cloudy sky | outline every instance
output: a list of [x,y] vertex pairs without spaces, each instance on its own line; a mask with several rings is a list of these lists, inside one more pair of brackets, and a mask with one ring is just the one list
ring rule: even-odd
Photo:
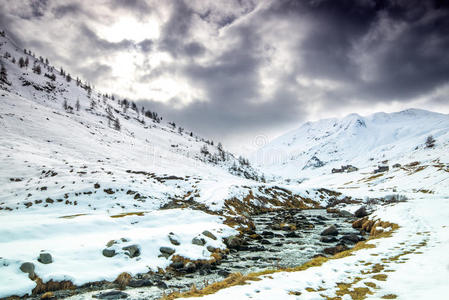
[[415,106],[449,114],[449,0],[378,0],[299,0],[295,1],[279,0],[95,0],[0,0],[0,26],[22,46],[48,58],[55,66],[62,66],[73,75],[86,79],[102,91],[109,92],[143,103],[163,116],[203,135],[222,141],[233,150],[244,151],[298,126],[301,122],[328,117],[339,117],[354,112],[365,114],[381,111],[394,111]]

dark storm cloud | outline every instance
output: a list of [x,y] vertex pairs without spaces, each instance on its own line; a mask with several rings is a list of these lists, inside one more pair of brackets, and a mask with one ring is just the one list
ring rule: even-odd
[[55,7],[51,10],[55,17],[59,19],[59,18],[63,18],[67,16],[71,15],[75,16],[85,12],[81,6],[80,4],[74,3],[69,3],[71,4],[66,4],[60,5]]

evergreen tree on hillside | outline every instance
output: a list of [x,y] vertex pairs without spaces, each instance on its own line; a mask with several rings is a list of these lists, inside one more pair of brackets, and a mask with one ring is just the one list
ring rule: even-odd
[[24,61],[25,65],[26,69],[29,65],[29,60],[27,56],[25,59],[25,63]]
[[10,84],[7,77],[7,70],[3,63],[1,63],[0,70],[0,82],[2,82],[6,84],[10,85]]
[[25,60],[21,57],[20,56],[18,63],[19,67],[21,68],[25,67]]
[[80,109],[80,103],[78,98],[77,101],[75,105],[77,111],[81,110]]
[[119,117],[115,118],[114,123],[114,129],[118,131],[122,130],[121,129],[121,125],[119,119],[117,118]]

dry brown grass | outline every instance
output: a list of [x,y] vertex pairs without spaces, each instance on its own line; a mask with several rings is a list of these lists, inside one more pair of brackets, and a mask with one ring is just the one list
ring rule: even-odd
[[132,277],[129,273],[123,272],[118,276],[114,282],[114,283],[118,284],[120,289],[125,289]]
[[43,281],[39,278],[35,278],[36,286],[33,290],[32,293],[34,295],[44,293],[51,291],[52,291],[74,289],[77,287],[70,281],[64,281],[56,282],[52,280],[48,281],[47,283],[43,283]]
[[126,212],[128,213],[123,213],[115,215],[112,215],[109,217],[114,218],[120,218],[133,215],[140,216],[144,216],[145,212]]

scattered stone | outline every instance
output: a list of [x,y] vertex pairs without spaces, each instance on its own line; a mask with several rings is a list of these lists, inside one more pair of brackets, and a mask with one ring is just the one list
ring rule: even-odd
[[354,215],[349,212],[345,210],[339,210],[338,215],[342,217],[354,217],[352,216]]
[[175,251],[173,248],[167,247],[160,247],[160,251],[164,257],[168,257],[176,252]]
[[100,184],[99,183],[95,183],[94,186],[95,189],[99,189],[100,188]]
[[156,286],[160,288],[161,289],[167,289],[168,287],[166,283],[160,280],[159,280],[157,281],[156,282]]
[[342,239],[340,240],[349,242],[353,243],[356,243],[360,241],[365,240],[363,238],[358,236],[359,235],[353,234],[347,234],[349,235],[345,235],[340,238]]
[[53,262],[53,260],[51,254],[47,252],[41,252],[39,256],[38,261],[43,264],[49,264]]
[[206,242],[203,238],[198,237],[194,237],[192,240],[192,244],[196,245],[203,246],[207,243]]
[[268,245],[272,243],[268,240],[266,239],[265,239],[264,239],[260,241],[261,244]]
[[301,236],[296,233],[297,232],[292,231],[287,233],[286,232],[285,237],[290,238],[298,238]]
[[113,300],[120,299],[124,299],[128,298],[129,295],[128,294],[118,290],[112,290],[114,291],[102,292],[98,294],[92,295],[93,298],[100,299]]
[[108,248],[104,249],[103,250],[102,252],[103,256],[108,257],[112,257],[116,255],[116,251],[113,249],[106,249]]
[[172,232],[170,232],[168,236],[169,239],[171,243],[172,244],[176,246],[180,245],[180,242],[177,236]]
[[330,237],[324,236],[320,238],[320,242],[327,243],[333,243],[338,241],[337,238],[333,237]]
[[348,247],[344,245],[336,245],[338,246],[326,248],[322,251],[325,251],[323,252],[329,255],[335,255],[335,254],[343,251],[348,250]]
[[47,203],[54,203],[54,200],[50,198],[48,198],[44,201]]
[[333,235],[335,236],[339,234],[338,230],[335,225],[332,225],[326,229],[322,231],[320,235],[324,236],[329,235]]
[[25,273],[27,273],[31,276],[29,277],[34,277],[35,273],[34,274],[35,267],[33,263],[29,262],[25,262],[20,266],[20,270]]
[[180,261],[175,261],[177,262],[173,262],[171,265],[171,267],[178,270],[183,268],[184,267],[184,263]]
[[231,273],[229,271],[225,270],[220,270],[216,273],[219,275],[223,277],[228,277]]
[[140,256],[140,248],[139,246],[134,244],[135,245],[131,245],[121,248],[127,252],[125,254],[132,258]]
[[239,248],[242,244],[242,240],[239,238],[235,236],[230,236],[225,240],[225,244],[226,244],[228,248],[233,249]]
[[214,240],[217,240],[217,237],[209,231],[207,230],[206,230],[202,232],[203,235]]
[[187,262],[184,267],[185,270],[189,273],[191,273],[195,271],[196,270],[196,266],[195,263],[191,262]]
[[153,282],[147,279],[139,279],[135,280],[130,280],[128,284],[128,286],[135,288],[142,287],[148,287],[153,286]]
[[105,245],[108,247],[110,247],[117,243],[115,240],[111,240]]
[[114,194],[115,192],[110,188],[106,189],[104,189],[104,192],[108,194]]
[[268,238],[273,237],[274,237],[274,233],[270,231],[263,231],[261,235],[265,237],[270,237]]
[[208,251],[213,253],[214,252],[216,251],[216,248],[212,246],[208,245],[207,248]]
[[354,216],[358,218],[362,218],[368,215],[367,210],[366,212],[366,207],[364,206],[362,206],[354,212]]

